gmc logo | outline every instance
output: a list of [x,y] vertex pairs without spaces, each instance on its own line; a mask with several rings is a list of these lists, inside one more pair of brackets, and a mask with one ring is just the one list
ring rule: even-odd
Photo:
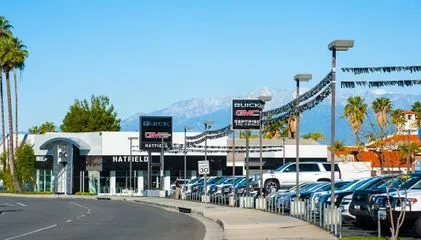
[[258,110],[236,110],[235,113],[236,116],[258,116],[260,115],[260,111]]
[[171,133],[165,132],[145,132],[145,138],[150,139],[160,139],[162,134],[167,135]]

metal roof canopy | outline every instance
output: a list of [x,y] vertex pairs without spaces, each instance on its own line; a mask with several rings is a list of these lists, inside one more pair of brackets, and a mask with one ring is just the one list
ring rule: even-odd
[[56,142],[65,142],[73,145],[77,147],[78,149],[88,151],[86,150],[90,150],[90,145],[85,142],[81,140],[76,138],[62,137],[56,137],[58,138],[53,138],[48,140],[41,145],[39,149],[46,150],[50,149],[51,145]]

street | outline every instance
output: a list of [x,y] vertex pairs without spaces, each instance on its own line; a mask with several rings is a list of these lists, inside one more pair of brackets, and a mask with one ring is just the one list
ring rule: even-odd
[[170,212],[157,208],[121,201],[92,200],[88,199],[41,199],[0,197],[0,231],[0,239],[8,240],[17,239],[204,239],[205,229],[202,223],[195,219],[180,213]]

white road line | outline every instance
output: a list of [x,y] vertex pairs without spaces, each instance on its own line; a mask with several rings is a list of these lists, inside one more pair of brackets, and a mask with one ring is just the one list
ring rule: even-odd
[[73,220],[66,220],[68,221],[64,221],[67,223],[71,222]]
[[86,207],[82,205],[74,202],[69,202],[72,204],[78,206],[82,208]]
[[81,217],[85,217],[85,215],[81,215]]
[[26,233],[12,237],[4,239],[6,240],[10,240],[15,239],[29,235],[35,233],[45,230],[52,228],[57,226],[57,224],[56,224],[43,228],[39,229]]
[[16,202],[16,204],[21,206],[25,207],[28,206],[22,203]]
[[11,206],[9,207],[15,206],[13,204],[5,203],[3,204],[6,206]]

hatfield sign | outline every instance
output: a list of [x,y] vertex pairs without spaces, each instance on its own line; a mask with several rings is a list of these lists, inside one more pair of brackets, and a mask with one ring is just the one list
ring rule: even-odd
[[264,104],[261,100],[253,99],[233,99],[232,106],[232,130],[256,130],[260,129],[260,118],[261,112],[264,108]]
[[140,116],[140,130],[139,134],[140,134],[139,138],[140,142],[140,149],[150,151],[160,151],[163,137],[164,141],[164,145],[163,147],[167,149],[171,148],[172,142],[172,117],[160,116]]

